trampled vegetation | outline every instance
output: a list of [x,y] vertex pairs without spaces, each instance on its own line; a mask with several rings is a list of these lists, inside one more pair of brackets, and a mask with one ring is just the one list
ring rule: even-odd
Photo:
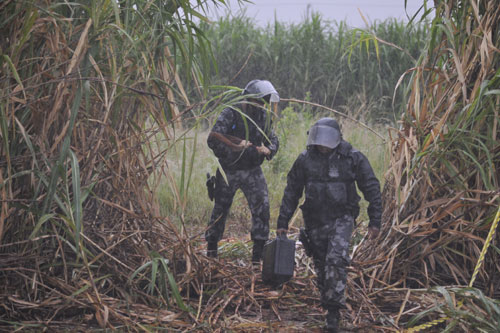
[[[298,248],[296,277],[278,289],[263,285],[247,262],[249,242],[229,237],[223,245],[221,261],[206,259],[201,236],[207,213],[191,208],[201,201],[206,205],[202,174],[193,168],[211,158],[200,152],[205,127],[223,107],[238,98],[239,90],[210,84],[241,86],[262,72],[279,87],[282,97],[319,104],[289,102],[276,117],[280,137],[292,155],[280,154],[266,168],[275,210],[280,201],[281,181],[296,153],[302,149],[308,124],[326,108],[337,109],[351,118],[372,123],[389,118],[388,159],[380,161],[379,175],[384,178],[384,230],[377,242],[357,238],[348,286],[349,309],[342,313],[346,329],[369,331],[497,331],[500,324],[499,222],[500,132],[500,9],[495,0],[471,1],[435,1],[435,18],[430,24],[405,26],[393,21],[379,23],[370,32],[350,31],[340,24],[332,28],[315,15],[301,25],[289,27],[277,23],[264,32],[253,28],[245,18],[222,20],[206,31],[193,23],[203,17],[204,1],[16,1],[6,0],[0,6],[0,329],[50,330],[108,328],[141,331],[169,329],[173,331],[312,331],[323,325],[310,262]],[[345,119],[344,128],[350,139],[362,142],[368,138],[355,124]],[[214,71],[211,50],[218,65],[218,75]]]

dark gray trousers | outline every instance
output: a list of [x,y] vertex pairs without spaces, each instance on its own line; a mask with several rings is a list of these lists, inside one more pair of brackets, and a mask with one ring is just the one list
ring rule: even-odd
[[227,183],[220,172],[217,170],[216,181],[215,202],[208,228],[205,234],[205,238],[207,242],[217,242],[222,239],[225,227],[225,223],[237,189],[241,189],[247,200],[251,213],[252,217],[251,240],[267,240],[269,235],[269,220],[270,216],[269,209],[269,201],[267,184],[264,175],[260,166],[252,169],[244,170],[226,171]]
[[[350,263],[349,249],[354,223],[353,217],[349,215],[345,215],[328,221],[323,221],[322,226],[308,229],[306,220],[306,229],[314,248],[313,253],[313,257],[319,290],[321,295],[321,303],[324,308],[345,308],[345,291],[347,279],[347,274],[346,269]],[[316,220],[314,225],[318,225]]]

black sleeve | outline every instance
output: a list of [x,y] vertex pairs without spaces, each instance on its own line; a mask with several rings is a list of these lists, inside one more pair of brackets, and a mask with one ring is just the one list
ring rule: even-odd
[[272,130],[271,128],[270,133],[267,134],[270,141],[266,140],[265,141],[265,145],[271,152],[272,153],[268,156],[265,157],[269,160],[270,160],[274,157],[277,152],[279,148],[279,140],[273,129]]
[[[227,108],[222,111],[218,117],[211,131],[212,132],[223,134],[229,134],[234,123],[234,114],[231,109]],[[217,158],[224,159],[232,152],[230,147],[225,144],[213,136],[208,135],[207,144],[212,150]]]
[[380,184],[374,173],[374,172],[367,158],[360,151],[355,152],[356,158],[356,182],[365,199],[369,204],[367,211],[370,220],[369,222],[369,226],[380,228],[381,224],[382,206],[381,199]]
[[304,154],[301,154],[296,160],[288,174],[287,179],[287,183],[282,200],[277,225],[277,229],[288,229],[288,224],[294,213],[298,205],[299,200],[302,196],[305,185],[304,169],[303,164]]

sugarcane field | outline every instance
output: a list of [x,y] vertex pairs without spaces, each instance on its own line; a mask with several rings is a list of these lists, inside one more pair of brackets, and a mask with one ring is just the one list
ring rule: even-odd
[[[364,28],[350,26],[346,21],[329,20],[326,12],[307,11],[299,23],[281,22],[277,13],[268,25],[260,25],[244,11],[213,17],[212,8],[228,9],[230,0],[100,0],[94,1],[2,0],[0,10],[0,332],[489,332],[500,332],[500,48],[500,8],[498,0],[424,0],[415,12],[406,0],[399,3],[408,18],[369,21],[360,8]],[[243,7],[256,5],[246,0],[233,0]]]

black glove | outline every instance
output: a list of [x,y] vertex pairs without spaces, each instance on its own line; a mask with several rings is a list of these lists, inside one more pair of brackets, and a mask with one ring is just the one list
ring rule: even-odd
[[212,201],[213,201],[215,197],[215,193],[216,187],[215,188],[216,182],[216,178],[215,176],[211,176],[208,172],[207,174],[207,179],[206,184],[208,192],[209,199]]

